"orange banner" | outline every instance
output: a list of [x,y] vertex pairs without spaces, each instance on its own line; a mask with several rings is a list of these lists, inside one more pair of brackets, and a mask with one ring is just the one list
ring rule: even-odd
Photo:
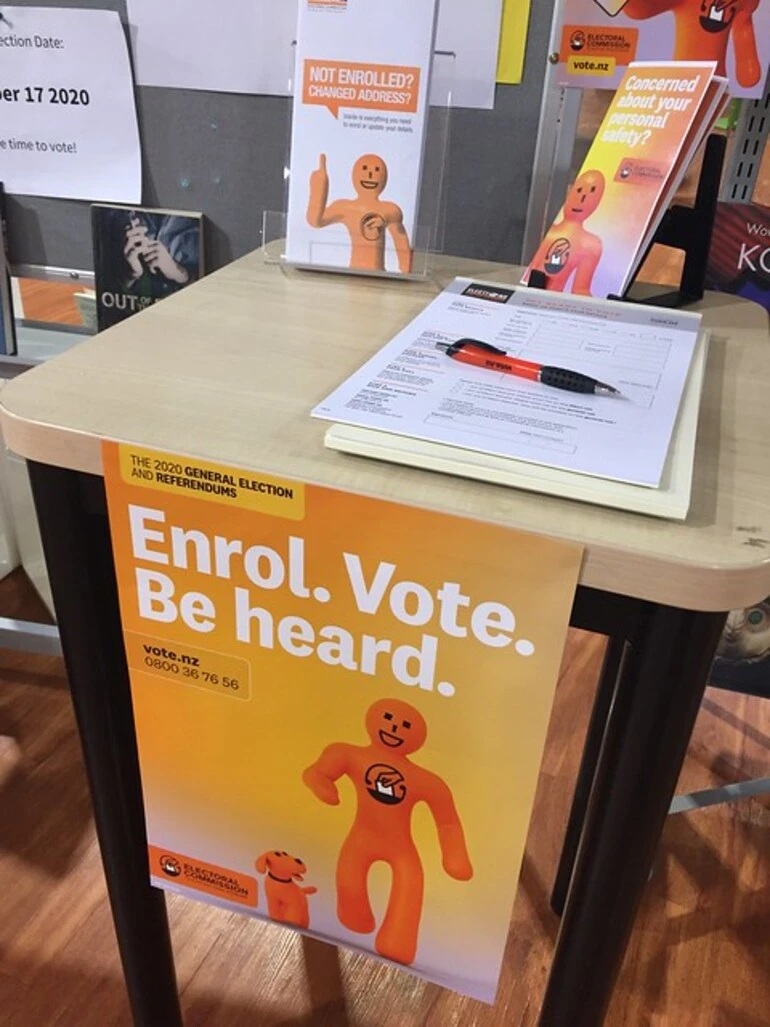
[[308,105],[324,106],[337,118],[341,107],[413,113],[417,112],[420,83],[420,69],[416,67],[359,63],[325,60],[305,60],[303,75],[303,102]]

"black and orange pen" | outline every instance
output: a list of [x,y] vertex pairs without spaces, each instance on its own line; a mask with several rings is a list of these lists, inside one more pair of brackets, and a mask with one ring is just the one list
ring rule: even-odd
[[560,367],[544,365],[510,356],[503,350],[484,342],[469,338],[463,338],[453,343],[437,342],[435,346],[452,359],[472,366],[509,374],[567,391],[605,396],[621,396],[620,391],[614,387],[584,374]]

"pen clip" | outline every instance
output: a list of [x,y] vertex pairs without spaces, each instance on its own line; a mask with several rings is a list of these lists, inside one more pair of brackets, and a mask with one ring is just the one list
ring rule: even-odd
[[488,343],[471,338],[462,338],[453,343],[447,350],[447,355],[451,356],[465,348],[471,346],[478,348],[495,355],[507,355],[505,350],[496,347]]

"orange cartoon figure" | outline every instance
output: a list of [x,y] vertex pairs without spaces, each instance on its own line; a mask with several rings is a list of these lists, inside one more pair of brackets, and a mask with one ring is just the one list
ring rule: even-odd
[[269,851],[262,854],[255,863],[258,873],[267,875],[264,884],[269,916],[274,920],[298,927],[307,929],[310,922],[308,897],[318,892],[316,887],[302,887],[296,882],[301,882],[307,872],[305,864],[298,858],[290,856],[284,851]]
[[328,205],[329,180],[325,155],[321,153],[318,168],[310,175],[310,194],[306,218],[313,228],[322,228],[336,224],[343,224],[349,233],[351,244],[350,268],[365,271],[385,271],[385,234],[389,232],[396,251],[400,273],[408,273],[411,268],[412,253],[403,220],[403,212],[397,204],[385,201],[380,198],[388,183],[388,169],[384,160],[377,155],[367,154],[357,160],[352,171],[352,180],[356,195],[355,199],[337,200]]
[[602,242],[600,238],[586,229],[583,224],[596,210],[604,194],[605,182],[603,174],[597,170],[590,170],[580,175],[571,188],[565,200],[561,220],[554,223],[541,244],[532,262],[531,269],[545,272],[547,290],[564,291],[574,273],[572,293],[590,295],[593,276],[602,255]]
[[760,0],[629,0],[622,12],[634,20],[644,20],[665,12],[672,12],[675,20],[675,45],[673,59],[678,61],[693,60],[718,62],[717,73],[725,76],[728,41],[733,38],[735,72],[738,83],[745,88],[755,86],[760,80],[761,71],[752,16],[758,8]]
[[303,780],[319,800],[333,806],[341,801],[335,782],[344,775],[351,779],[357,794],[357,808],[354,822],[340,852],[336,874],[338,918],[351,931],[370,934],[376,925],[368,894],[368,873],[374,862],[383,861],[392,869],[392,884],[387,909],[375,941],[375,950],[382,956],[407,965],[415,959],[424,893],[424,876],[420,858],[411,833],[411,814],[418,801],[427,803],[437,827],[444,871],[456,880],[469,880],[473,873],[460,820],[448,785],[435,774],[411,762],[409,756],[425,744],[428,728],[422,715],[412,706],[399,700],[388,699],[375,702],[366,713],[366,728],[371,741],[369,745],[333,744],[325,749],[318,760],[303,773]]

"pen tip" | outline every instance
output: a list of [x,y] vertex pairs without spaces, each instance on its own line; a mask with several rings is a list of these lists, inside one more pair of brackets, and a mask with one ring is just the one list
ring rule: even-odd
[[602,383],[598,383],[595,388],[595,394],[600,395],[622,397],[622,393],[617,389],[610,385]]

